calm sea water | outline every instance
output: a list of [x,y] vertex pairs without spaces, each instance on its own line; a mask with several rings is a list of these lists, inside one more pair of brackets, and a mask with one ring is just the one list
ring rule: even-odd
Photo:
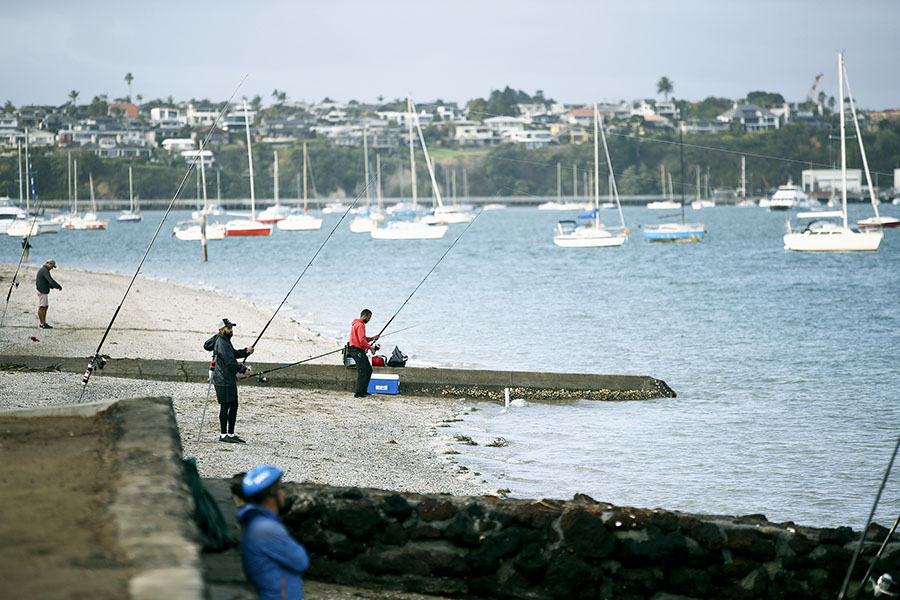
[[[569,497],[578,491],[615,504],[726,514],[765,513],[769,518],[813,525],[863,525],[900,429],[900,376],[897,371],[900,324],[900,231],[887,231],[880,252],[868,254],[789,254],[782,249],[785,215],[754,208],[719,207],[686,213],[689,220],[705,222],[710,239],[699,244],[650,244],[641,239],[639,224],[658,222],[658,212],[635,207],[624,210],[633,237],[620,249],[558,249],[552,243],[552,227],[561,214],[523,208],[483,213],[397,317],[390,329],[416,326],[383,341],[387,351],[397,343],[411,358],[410,365],[574,372],[646,374],[665,380],[679,395],[674,399],[621,403],[580,402],[563,406],[531,404],[505,412],[496,405],[482,404],[448,432],[473,437],[479,446],[460,446],[460,463],[518,497]],[[317,257],[281,311],[329,337],[347,339],[349,323],[365,306],[375,311],[370,329],[378,330],[402,304],[464,226],[455,224],[443,241],[379,241],[349,231],[345,221]],[[171,214],[141,273],[145,275],[216,289],[275,309],[341,215],[328,215],[320,232],[277,232],[268,239],[233,238],[209,243],[210,262],[202,263],[199,243],[188,244],[171,237],[171,226],[187,214]],[[64,282],[71,267],[132,274],[163,213],[151,211],[140,224],[111,223],[107,232],[62,232],[33,239],[32,263],[55,257],[60,267],[54,275]],[[889,525],[900,511],[899,473],[888,482],[876,520]],[[19,240],[1,236],[0,261],[18,261]],[[851,205],[851,220],[871,214],[871,208]],[[510,443],[500,449],[484,445],[499,436]],[[213,328],[217,315],[197,315]],[[882,207],[884,213],[900,216],[898,207]],[[256,350],[265,362],[265,337]]]

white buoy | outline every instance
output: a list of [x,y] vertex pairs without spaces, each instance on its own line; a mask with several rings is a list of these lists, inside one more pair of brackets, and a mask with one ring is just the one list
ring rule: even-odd
[[509,388],[505,388],[505,408],[509,409],[510,403],[510,397]]

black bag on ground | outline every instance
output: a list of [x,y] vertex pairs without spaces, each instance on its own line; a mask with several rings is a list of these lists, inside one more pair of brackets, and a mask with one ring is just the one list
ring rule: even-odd
[[204,551],[213,552],[221,552],[227,550],[235,543],[228,535],[228,525],[215,499],[204,486],[198,472],[195,459],[189,458],[183,460],[189,488],[195,502],[194,513],[194,519],[199,531]]
[[408,359],[408,356],[401,352],[399,348],[396,345],[390,358],[387,362],[386,365],[390,367],[405,367],[406,363]]

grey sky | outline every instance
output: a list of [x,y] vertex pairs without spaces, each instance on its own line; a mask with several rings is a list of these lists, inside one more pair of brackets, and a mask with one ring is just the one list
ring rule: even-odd
[[267,103],[276,87],[295,100],[398,98],[410,92],[419,102],[440,99],[463,102],[507,85],[569,103],[656,97],[656,83],[663,74],[674,82],[674,97],[696,101],[712,95],[739,98],[754,90],[779,92],[792,101],[803,100],[816,74],[824,74],[818,90],[837,96],[836,52],[843,48],[854,95],[863,108],[900,108],[900,34],[900,0],[868,0],[856,3],[834,0],[702,0],[605,2],[580,0],[452,1],[275,1],[267,2],[205,1],[95,2],[3,0],[4,59],[0,68],[0,102],[63,104],[72,89],[80,91],[79,104],[105,92],[111,98],[128,95],[125,73],[134,74],[133,92],[147,100],[158,97],[226,99],[245,74],[250,74],[238,96],[260,94]]

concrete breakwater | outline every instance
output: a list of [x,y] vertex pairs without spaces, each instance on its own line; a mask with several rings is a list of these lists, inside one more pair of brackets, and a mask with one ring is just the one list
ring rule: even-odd
[[[311,554],[312,565],[306,577],[349,585],[379,586],[416,592],[469,597],[499,597],[538,600],[556,598],[674,599],[818,599],[836,596],[859,536],[848,527],[821,529],[769,522],[761,515],[739,517],[694,515],[665,510],[618,507],[577,494],[572,501],[545,500],[529,501],[486,497],[404,494],[371,489],[339,488],[308,484],[291,484],[288,489],[296,498],[283,521]],[[868,530],[866,552],[854,572],[854,582],[861,579],[876,548],[888,531],[875,524]],[[879,565],[879,573],[900,568],[900,544],[889,544]],[[232,491],[239,491],[239,478],[233,479]]]
[[[509,388],[511,397],[536,402],[568,402],[580,399],[608,401],[643,400],[676,396],[675,392],[663,381],[647,376],[625,375],[606,375],[449,369],[403,368],[376,368],[375,373],[390,373],[400,375],[400,393],[405,395],[503,401],[505,389]],[[107,376],[166,381],[207,382],[209,363],[193,361],[128,359],[113,359],[101,370],[96,370],[93,376]],[[279,370],[268,375],[269,381],[263,384],[252,378],[240,385],[268,385],[275,387],[351,390],[355,382],[356,372],[338,365],[319,365],[305,364]],[[83,373],[88,363],[88,358],[19,356],[0,355],[0,368],[33,371],[59,371]],[[281,366],[277,363],[253,363],[257,372]]]

